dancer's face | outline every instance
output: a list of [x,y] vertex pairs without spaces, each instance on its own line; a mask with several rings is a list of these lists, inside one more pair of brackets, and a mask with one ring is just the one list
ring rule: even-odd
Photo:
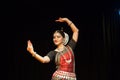
[[63,44],[63,37],[59,32],[55,32],[53,35],[53,41],[55,45],[60,46],[58,45]]

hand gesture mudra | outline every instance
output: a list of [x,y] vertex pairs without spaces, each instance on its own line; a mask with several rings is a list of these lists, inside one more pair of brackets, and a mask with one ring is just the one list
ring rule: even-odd
[[34,53],[34,49],[32,44],[30,40],[28,40],[27,43],[27,51],[31,52],[29,53]]
[[59,22],[65,22],[69,19],[67,18],[62,18],[60,17],[56,20],[54,21]]

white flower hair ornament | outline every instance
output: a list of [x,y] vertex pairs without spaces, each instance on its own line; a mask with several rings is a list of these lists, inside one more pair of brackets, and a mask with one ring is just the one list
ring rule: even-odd
[[64,33],[65,37],[64,40],[64,45],[66,45],[68,43],[69,39],[69,35],[65,32]]

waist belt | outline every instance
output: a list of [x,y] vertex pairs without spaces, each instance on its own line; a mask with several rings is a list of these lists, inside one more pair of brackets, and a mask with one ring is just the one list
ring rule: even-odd
[[55,71],[52,77],[52,80],[59,80],[63,79],[68,80],[76,80],[76,76],[75,73],[62,71],[60,70],[56,70],[58,71]]

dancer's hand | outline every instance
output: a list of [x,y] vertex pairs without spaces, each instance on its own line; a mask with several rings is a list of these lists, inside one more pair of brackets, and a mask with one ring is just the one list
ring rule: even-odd
[[27,43],[27,51],[31,53],[31,54],[34,53],[34,49],[32,44],[30,40],[28,40]]
[[66,18],[62,18],[60,17],[56,20],[54,21],[59,22],[66,22],[70,19]]

